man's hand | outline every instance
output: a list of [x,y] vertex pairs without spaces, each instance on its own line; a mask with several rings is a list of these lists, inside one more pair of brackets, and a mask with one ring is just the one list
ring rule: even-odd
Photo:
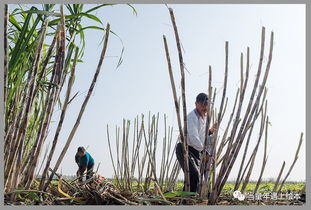
[[205,154],[205,158],[207,163],[210,159],[212,164],[215,160],[212,155],[210,155],[206,150]]
[[212,127],[213,128],[209,129],[209,131],[212,135],[215,131],[216,133],[217,127],[217,123],[215,123]]
[[205,157],[206,162],[208,162],[210,156],[209,156],[206,152]]

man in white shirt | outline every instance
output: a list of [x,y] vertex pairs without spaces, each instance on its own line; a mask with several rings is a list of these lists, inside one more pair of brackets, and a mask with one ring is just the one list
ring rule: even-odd
[[[196,108],[190,112],[187,116],[187,128],[188,134],[187,138],[188,148],[189,162],[190,184],[190,192],[197,192],[200,175],[200,153],[203,153],[205,137],[206,121],[206,117],[208,100],[208,96],[204,93],[201,93],[197,95],[195,104]],[[184,163],[182,147],[182,143],[180,141],[176,146],[176,153],[177,159],[184,172]],[[212,134],[214,133],[216,124],[209,130],[208,143],[208,147],[205,153],[211,154],[211,144]]]

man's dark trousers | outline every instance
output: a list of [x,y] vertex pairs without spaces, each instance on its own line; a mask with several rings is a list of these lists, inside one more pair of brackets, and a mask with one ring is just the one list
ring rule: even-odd
[[[87,167],[86,177],[86,181],[87,180],[93,176],[94,164],[90,165]],[[82,174],[83,176],[83,172],[82,168],[84,168],[80,166],[78,172],[79,170],[79,175],[80,175],[79,179],[81,182],[83,177]]]
[[[190,146],[188,146],[188,155],[189,163],[190,183],[190,191],[193,192],[197,192],[199,180],[200,170],[200,152]],[[184,169],[184,161],[183,152],[182,143],[178,143],[176,146],[176,153],[177,159],[183,171],[185,172]],[[185,192],[185,185],[183,189]]]

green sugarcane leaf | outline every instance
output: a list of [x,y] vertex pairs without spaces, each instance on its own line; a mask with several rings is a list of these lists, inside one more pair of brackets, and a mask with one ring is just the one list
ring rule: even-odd
[[116,4],[101,4],[101,5],[94,7],[86,11],[85,13],[89,13],[98,9],[105,6],[112,6]]
[[[77,13],[79,14],[66,15],[65,18],[67,20],[69,20],[82,17],[83,16],[84,16],[95,21],[100,23],[103,24],[101,20],[94,15],[85,13]],[[55,19],[49,22],[49,26],[54,25],[56,25],[60,20],[60,18],[56,18],[58,19]]]
[[136,10],[131,4],[126,4],[130,7],[131,7],[134,15],[137,16],[137,14],[138,14]]
[[70,4],[66,4],[66,8],[68,9],[71,14],[75,14]]
[[172,197],[187,196],[193,196],[197,194],[198,193],[193,192],[177,191],[173,192],[165,193],[163,195],[166,197]]
[[22,29],[22,28],[18,22],[13,15],[9,15],[9,21],[13,26],[14,24],[15,28],[19,30],[20,32]]
[[41,201],[40,197],[34,192],[30,192],[29,195],[33,200],[37,201]]
[[123,62],[123,55],[124,51],[124,47],[123,45],[122,49],[119,59],[116,69],[118,69],[121,65]]
[[88,29],[92,29],[101,30],[105,31],[105,28],[100,27],[96,26],[88,26],[84,27],[78,28],[80,29],[76,32],[79,33],[84,30]]
[[53,87],[57,87],[58,85],[54,83],[46,81],[40,81],[39,83],[45,86],[51,85]]
[[25,13],[29,13],[48,16],[61,17],[61,14],[59,13],[52,12],[41,10],[36,9],[32,10],[29,10],[17,13],[15,14],[19,14],[24,12]]
[[24,201],[24,198],[20,195],[22,194],[18,193],[16,194],[19,199],[23,201]]
[[11,55],[11,58],[9,62],[9,69],[12,69],[13,65],[17,63],[14,61],[18,58],[17,55],[19,52],[20,54],[20,48],[25,37],[28,29],[31,17],[32,14],[27,14],[26,18],[23,25],[22,29],[20,33],[17,41],[14,47],[14,49]]

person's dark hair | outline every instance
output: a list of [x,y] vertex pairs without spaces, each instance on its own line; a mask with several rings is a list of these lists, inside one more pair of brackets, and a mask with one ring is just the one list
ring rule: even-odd
[[208,98],[207,94],[203,93],[199,93],[196,98],[196,102],[206,105],[208,104]]
[[85,151],[86,151],[84,147],[81,146],[77,148],[79,149],[76,151],[80,152],[85,153]]

